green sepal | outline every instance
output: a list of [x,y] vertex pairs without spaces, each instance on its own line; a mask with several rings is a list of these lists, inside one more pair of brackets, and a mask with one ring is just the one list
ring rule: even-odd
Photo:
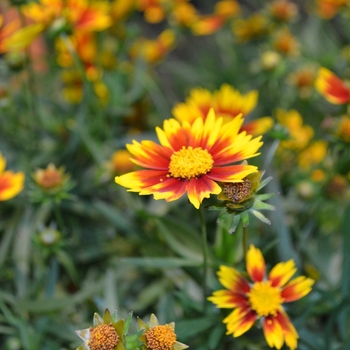
[[255,202],[252,208],[252,209],[259,210],[268,210],[273,211],[277,208],[275,206],[268,203],[263,202],[259,200],[255,200]]
[[252,209],[251,208],[251,213],[257,218],[263,222],[269,225],[271,224],[270,220],[265,217],[262,213],[256,210]]

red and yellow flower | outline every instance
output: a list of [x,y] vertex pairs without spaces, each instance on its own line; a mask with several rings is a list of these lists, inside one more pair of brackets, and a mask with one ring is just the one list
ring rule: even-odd
[[[191,123],[197,118],[200,117],[204,119],[206,118],[210,109],[213,108],[217,117],[223,118],[223,122],[226,123],[233,120],[241,113],[244,118],[254,109],[257,103],[258,93],[256,90],[251,91],[244,95],[228,84],[223,84],[220,89],[213,92],[213,93],[208,90],[201,88],[192,89],[185,103],[179,103],[175,105],[172,111],[173,116],[180,121],[187,121]],[[272,118],[268,117],[264,117],[247,123],[241,126],[241,131],[245,131],[249,134],[255,135],[259,135],[264,133],[270,129],[273,123]]]
[[4,19],[2,15],[0,15],[0,54],[1,54],[5,53],[8,49],[7,45],[9,43],[7,39],[10,36],[18,29],[20,28],[20,25],[19,20],[14,20],[9,23],[3,25]]
[[156,131],[160,144],[147,140],[140,143],[134,140],[132,144],[128,144],[127,148],[133,156],[133,162],[146,169],[129,173],[115,178],[115,182],[133,192],[137,192],[141,195],[153,195],[156,200],[163,199],[169,202],[177,200],[186,193],[190,202],[198,209],[204,198],[208,198],[212,194],[217,194],[221,193],[221,188],[217,182],[239,182],[248,175],[258,170],[256,166],[241,164],[234,164],[258,155],[257,150],[262,146],[261,137],[253,138],[244,132],[239,133],[243,119],[239,116],[223,126],[223,118],[216,118],[213,108],[204,121],[200,116],[191,124],[187,121],[181,123],[174,119],[164,120],[163,130],[157,126]]
[[320,17],[324,19],[330,19],[334,17],[340,11],[344,8],[345,8],[348,2],[347,0],[316,0],[317,7],[317,11]]
[[345,104],[350,102],[350,88],[346,85],[344,81],[342,80],[332,72],[326,68],[322,67],[318,70],[318,74],[315,82],[315,86],[318,92],[328,101],[333,104]]
[[220,282],[226,289],[216,291],[208,299],[220,308],[231,308],[235,309],[222,321],[226,324],[227,330],[227,334],[231,334],[235,337],[239,337],[250,329],[256,321],[261,322],[265,338],[269,346],[281,349],[284,343],[292,350],[297,348],[298,333],[291,322],[283,307],[283,303],[287,303],[300,299],[309,293],[315,281],[304,276],[300,276],[290,280],[297,270],[294,261],[281,262],[274,266],[266,277],[266,267],[264,258],[260,250],[251,244],[247,254],[246,267],[251,283],[233,267],[221,266],[218,274]]
[[25,177],[23,172],[15,173],[11,171],[5,171],[6,163],[5,159],[0,152],[0,201],[8,200],[14,197],[21,192],[24,186],[24,181]]

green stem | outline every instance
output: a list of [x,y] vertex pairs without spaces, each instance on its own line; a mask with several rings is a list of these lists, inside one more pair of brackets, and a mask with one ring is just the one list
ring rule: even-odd
[[203,275],[202,279],[203,301],[203,308],[204,314],[206,311],[206,305],[207,285],[208,263],[208,255],[207,236],[207,232],[206,225],[203,213],[202,207],[200,207],[198,211],[199,216],[201,225],[202,238],[203,260]]
[[244,261],[246,261],[247,251],[248,250],[247,245],[247,239],[248,231],[247,226],[243,226],[243,247],[244,257]]
[[64,234],[65,228],[63,219],[59,208],[57,203],[54,200],[52,201],[54,213],[56,218],[59,229],[60,230],[62,234]]

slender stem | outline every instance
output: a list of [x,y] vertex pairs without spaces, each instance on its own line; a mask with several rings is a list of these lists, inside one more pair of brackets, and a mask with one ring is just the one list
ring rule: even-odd
[[247,226],[243,226],[243,247],[244,257],[244,261],[246,261],[247,251],[248,250],[247,247],[247,239],[248,231]]
[[58,224],[59,230],[60,230],[62,234],[64,234],[65,228],[63,219],[59,208],[57,203],[53,200],[53,208],[56,219]]
[[200,207],[198,211],[199,216],[201,225],[202,238],[203,260],[203,275],[202,279],[203,301],[203,308],[204,314],[206,311],[206,305],[207,285],[208,263],[208,255],[207,236],[207,232],[206,225],[203,213],[202,207]]

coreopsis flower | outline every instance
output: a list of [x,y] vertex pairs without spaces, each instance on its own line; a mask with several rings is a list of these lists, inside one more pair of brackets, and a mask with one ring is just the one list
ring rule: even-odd
[[318,72],[318,74],[315,83],[316,90],[328,101],[333,104],[345,104],[350,102],[350,89],[348,85],[336,75],[325,67],[321,67]]
[[[210,109],[213,108],[217,117],[222,117],[224,124],[234,119],[241,113],[244,118],[254,109],[257,103],[258,93],[256,90],[251,91],[244,95],[228,84],[223,84],[220,89],[213,92],[202,88],[191,89],[189,96],[184,103],[178,103],[172,110],[173,116],[180,121],[187,121],[191,123],[197,118],[200,117],[204,119],[206,118]],[[241,131],[245,131],[249,134],[255,135],[259,135],[264,133],[271,128],[273,122],[271,117],[266,117],[245,123],[241,126]]]
[[158,23],[165,19],[166,14],[165,10],[162,5],[162,1],[160,0],[137,0],[137,9],[142,12],[144,13],[144,17],[147,22],[152,23]]
[[175,331],[175,323],[173,322],[164,325],[160,325],[156,315],[151,314],[149,324],[145,323],[142,319],[138,318],[138,330],[144,330],[144,332],[139,338],[143,343],[144,345],[143,349],[146,350],[180,350],[188,348],[188,346],[184,344],[177,341],[177,337]]
[[142,195],[153,195],[156,200],[163,199],[167,201],[175,201],[187,193],[189,201],[198,209],[204,198],[208,198],[212,194],[219,194],[222,190],[217,182],[240,182],[243,178],[258,170],[255,166],[240,164],[234,164],[258,155],[257,150],[262,146],[261,137],[253,138],[244,132],[239,133],[243,119],[239,116],[223,126],[223,118],[216,118],[214,110],[211,108],[206,119],[198,118],[191,124],[185,120],[182,124],[174,119],[164,120],[163,130],[157,126],[156,131],[160,144],[147,140],[140,143],[134,140],[132,144],[128,144],[127,148],[133,156],[133,162],[146,169],[129,173],[115,178],[116,183]]
[[268,19],[262,14],[258,13],[255,13],[246,19],[238,19],[234,21],[232,29],[235,36],[240,43],[245,43],[249,41],[263,36],[267,34],[270,30],[270,23]]
[[207,207],[211,210],[220,210],[225,209],[225,213],[219,216],[218,223],[230,220],[230,226],[228,232],[230,233],[234,233],[240,221],[245,227],[249,225],[249,213],[250,213],[263,222],[270,225],[270,221],[261,212],[261,210],[275,210],[274,206],[264,202],[266,200],[271,198],[277,194],[275,193],[259,194],[257,193],[272,180],[272,176],[263,180],[262,179],[264,171],[259,171],[246,176],[241,182],[231,183],[225,183],[221,184],[222,192],[217,196],[218,202]]
[[292,20],[296,17],[298,13],[298,9],[296,5],[292,2],[288,0],[275,0],[270,4],[269,5],[269,11],[273,18],[279,21],[284,22],[288,22]]
[[20,28],[20,25],[19,20],[14,20],[7,24],[4,24],[4,18],[0,13],[0,54],[1,54],[5,53],[8,49],[7,44],[9,43],[6,39],[11,36],[14,32]]
[[316,0],[317,10],[318,15],[322,18],[327,20],[332,18],[348,4],[348,0]]
[[265,338],[269,346],[281,349],[284,343],[292,350],[297,349],[298,338],[298,334],[284,309],[283,304],[295,301],[307,295],[315,281],[302,275],[290,280],[297,270],[292,259],[285,262],[281,262],[274,266],[268,275],[266,273],[266,267],[264,257],[259,249],[251,245],[247,253],[246,260],[246,268],[250,281],[233,267],[221,266],[218,272],[219,281],[226,289],[215,291],[212,296],[207,299],[212,302],[219,308],[224,308],[235,309],[222,321],[226,324],[227,334],[231,334],[235,337],[239,337],[246,332],[257,322],[261,324]]
[[131,49],[130,53],[132,57],[142,57],[146,62],[151,63],[156,63],[160,61],[173,49],[176,37],[174,32],[170,29],[166,29],[154,40],[144,39],[146,38],[141,38],[136,41]]
[[80,346],[75,350],[125,350],[124,341],[124,319],[118,320],[117,319],[116,311],[112,315],[108,309],[106,309],[102,317],[96,313],[94,315],[93,322],[93,326],[89,328],[76,331],[76,334],[85,342]]
[[8,200],[14,197],[22,191],[24,184],[25,176],[23,172],[19,172],[15,173],[9,170],[5,171],[6,165],[6,160],[0,152],[0,201]]
[[278,120],[280,124],[287,128],[289,135],[289,139],[281,141],[280,148],[283,148],[293,150],[300,150],[306,147],[310,140],[314,134],[312,127],[307,125],[303,125],[303,119],[299,112],[295,110],[288,111],[281,109],[276,109],[276,115]]
[[136,5],[136,0],[113,0],[112,5],[111,13],[114,20],[117,21],[123,20],[135,9]]

